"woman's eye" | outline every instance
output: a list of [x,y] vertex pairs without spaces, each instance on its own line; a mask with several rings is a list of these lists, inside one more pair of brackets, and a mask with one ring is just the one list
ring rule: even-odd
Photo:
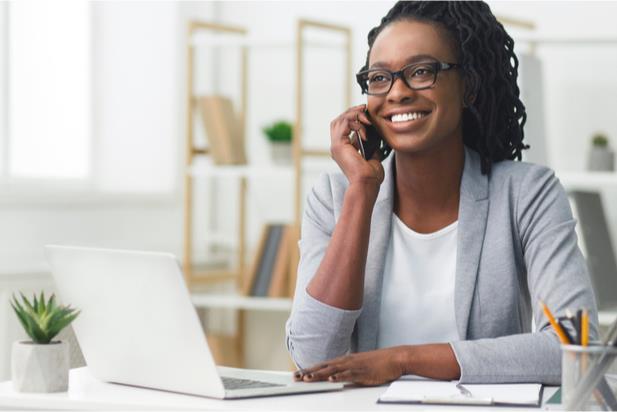
[[415,76],[420,77],[432,75],[432,70],[429,68],[419,68],[415,70],[414,70],[412,74],[412,76]]
[[388,77],[385,75],[381,73],[376,73],[378,74],[374,74],[369,77],[369,83],[376,83],[385,82],[389,81]]

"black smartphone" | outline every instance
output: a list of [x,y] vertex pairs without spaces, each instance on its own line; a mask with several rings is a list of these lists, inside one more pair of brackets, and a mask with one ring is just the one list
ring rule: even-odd
[[371,125],[364,125],[365,127],[367,140],[363,141],[359,138],[360,151],[364,158],[367,160],[371,159],[376,151],[378,151],[380,160],[382,161],[388,156],[391,151],[391,149],[385,141],[381,136],[375,126]]

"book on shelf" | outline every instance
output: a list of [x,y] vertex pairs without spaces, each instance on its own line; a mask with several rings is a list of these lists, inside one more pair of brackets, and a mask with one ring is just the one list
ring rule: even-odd
[[198,104],[201,114],[211,153],[215,164],[219,165],[230,164],[246,164],[246,157],[244,145],[243,132],[240,121],[234,110],[232,101],[226,97],[218,95],[207,95],[199,98]]
[[289,296],[289,280],[291,257],[291,241],[293,232],[290,226],[282,224],[266,224],[263,229],[257,248],[253,263],[243,285],[243,293],[247,295],[261,297],[285,297]]

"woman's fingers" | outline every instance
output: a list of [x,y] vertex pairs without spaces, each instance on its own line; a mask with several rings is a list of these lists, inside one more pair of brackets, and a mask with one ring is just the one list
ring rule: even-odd
[[339,372],[340,368],[335,365],[328,365],[328,366],[307,374],[308,375],[304,375],[303,380],[309,382],[319,381],[323,381],[327,380],[330,376]]
[[343,371],[332,374],[328,379],[329,381],[334,382],[351,382],[355,383],[354,379],[355,375],[353,371],[350,369],[348,369]]

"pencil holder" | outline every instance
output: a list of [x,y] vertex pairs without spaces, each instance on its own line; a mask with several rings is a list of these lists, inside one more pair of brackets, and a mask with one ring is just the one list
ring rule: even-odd
[[617,402],[616,398],[617,388],[617,347],[603,346],[596,343],[585,347],[577,345],[562,345],[562,404],[566,410],[617,410]]

